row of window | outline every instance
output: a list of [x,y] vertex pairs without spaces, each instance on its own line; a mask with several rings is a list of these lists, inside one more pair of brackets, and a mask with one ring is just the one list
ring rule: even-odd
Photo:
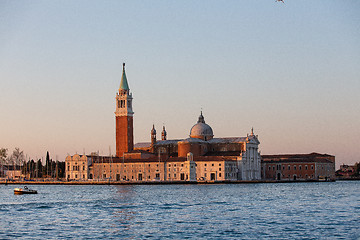
[[[306,179],[310,178],[309,177],[306,173],[305,178]],[[301,173],[298,177],[301,178],[302,178],[302,177]],[[289,174],[288,176],[289,180],[291,177]],[[314,178],[314,175],[311,175],[311,178]],[[285,175],[282,175],[283,178],[285,178]],[[293,175],[293,177],[297,177],[296,175]]]
[[[78,163],[76,160],[74,164],[77,165]],[[67,162],[67,165],[70,165],[70,162]],[[82,162],[83,166],[85,163],[86,162]]]
[[[276,165],[276,170],[281,170],[281,165]],[[293,168],[293,170],[297,170],[297,165],[294,165]],[[302,170],[302,165],[299,165],[298,168],[298,170]],[[288,166],[288,170],[291,170],[291,166],[289,164]],[[308,165],[305,165],[305,170],[308,170]],[[285,165],[283,165],[282,168],[282,170],[285,170]],[[313,170],[314,169],[314,165],[311,165],[311,169]],[[272,169],[273,170],[275,171],[275,166],[273,166]],[[269,166],[269,170],[271,170],[271,166]]]
[[[173,164],[173,168],[174,167],[178,166],[176,165],[178,164]],[[168,166],[169,165],[170,168],[172,166],[169,162]],[[204,166],[207,166],[207,163],[205,163]],[[214,163],[212,163],[211,166],[214,166]],[[221,166],[221,163],[219,163],[219,166]],[[181,167],[183,167],[183,164],[181,164]],[[195,165],[196,166],[197,166],[196,162]]]
[[[119,180],[129,180],[128,176],[124,175],[122,178],[122,179],[121,178],[120,174],[116,174],[116,180],[119,181]],[[156,173],[155,175],[155,179],[160,179],[160,173]],[[141,173],[138,176],[138,180],[142,181],[143,179],[143,177]],[[103,179],[106,179],[107,178],[107,174],[104,173],[103,175]],[[132,174],[131,178],[133,181],[135,177]],[[150,181],[151,177],[150,175],[149,175],[147,177]],[[94,176],[90,175],[90,179],[94,178],[92,177]]]
[[[78,175],[76,173],[75,175],[75,179],[78,179]],[[82,178],[85,179],[85,175],[82,175]],[[69,178],[67,179],[70,179],[70,175],[66,176]]]
[[[80,170],[80,166],[73,166],[73,171],[79,171]],[[82,170],[85,171],[85,166],[84,167],[83,165]],[[70,171],[70,166],[68,166],[68,171]]]

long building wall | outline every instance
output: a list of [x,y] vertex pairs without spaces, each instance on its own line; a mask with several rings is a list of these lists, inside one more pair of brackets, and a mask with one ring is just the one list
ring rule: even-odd
[[113,163],[108,157],[98,157],[74,155],[66,157],[66,176],[67,180],[75,180],[104,181],[108,180],[113,181],[212,181],[239,180],[238,175],[238,161],[228,157],[230,159],[214,160],[210,160],[215,157],[208,157],[209,160],[204,159],[196,161],[191,156],[182,160],[170,161],[156,161],[126,160],[122,161],[118,159]]
[[314,153],[310,154],[268,155],[262,156],[262,173],[263,179],[276,180],[308,180],[335,179],[335,157],[327,154],[321,154]]

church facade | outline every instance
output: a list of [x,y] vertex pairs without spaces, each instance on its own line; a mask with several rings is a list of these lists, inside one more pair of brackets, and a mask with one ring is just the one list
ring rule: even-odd
[[134,144],[133,127],[133,121],[134,113],[132,107],[133,96],[130,90],[125,71],[124,63],[120,86],[116,96],[116,109],[115,113],[116,125],[116,156],[100,156],[96,154],[66,156],[66,180],[103,181],[189,181],[193,182],[200,181],[233,181],[244,180],[249,181],[261,179],[261,159],[258,147],[260,143],[252,128],[250,135],[243,137],[216,138],[211,127],[206,123],[202,111],[197,122],[191,127],[189,137],[184,139],[167,139],[167,133],[164,125],[161,134],[161,139],[157,139],[157,133],[154,124],[150,132],[150,141],[148,142]]

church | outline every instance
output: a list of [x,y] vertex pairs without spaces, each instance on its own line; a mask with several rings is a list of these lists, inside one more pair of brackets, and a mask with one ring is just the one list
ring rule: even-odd
[[155,181],[185,181],[189,182],[218,181],[237,181],[242,180],[249,181],[261,179],[261,159],[258,147],[260,143],[252,128],[250,133],[243,137],[236,137],[216,138],[212,129],[205,121],[205,117],[201,111],[196,123],[191,127],[189,137],[184,139],[167,139],[167,133],[164,125],[161,132],[161,139],[157,139],[157,133],[154,124],[150,132],[150,141],[148,142],[134,144],[134,129],[133,120],[134,114],[132,106],[133,98],[126,75],[124,62],[119,90],[116,94],[116,108],[115,112],[116,128],[116,156],[100,156],[95,153],[88,155],[76,155],[66,157],[65,162],[67,180],[90,181],[138,182]]

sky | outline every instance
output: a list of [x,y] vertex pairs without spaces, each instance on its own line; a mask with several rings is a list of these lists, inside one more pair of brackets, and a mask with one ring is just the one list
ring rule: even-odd
[[241,1],[235,0],[212,0],[94,1],[88,0],[66,1],[16,1],[0,0],[0,148],[8,148],[10,153],[18,146],[30,158],[44,158],[49,150],[51,158],[63,161],[67,154],[98,152],[105,155],[115,152],[115,97],[120,84],[122,63],[126,62],[126,73],[133,99],[135,142],[150,142],[150,131],[154,123],[159,135],[164,124],[170,139],[188,138],[191,127],[196,123],[202,109],[206,123],[212,127],[215,137],[246,136],[253,128],[261,143],[259,147],[262,154],[308,153],[315,152],[335,155],[337,168],[340,164],[352,164],[360,161],[360,1],[320,0],[310,0],[277,2],[270,0]]

